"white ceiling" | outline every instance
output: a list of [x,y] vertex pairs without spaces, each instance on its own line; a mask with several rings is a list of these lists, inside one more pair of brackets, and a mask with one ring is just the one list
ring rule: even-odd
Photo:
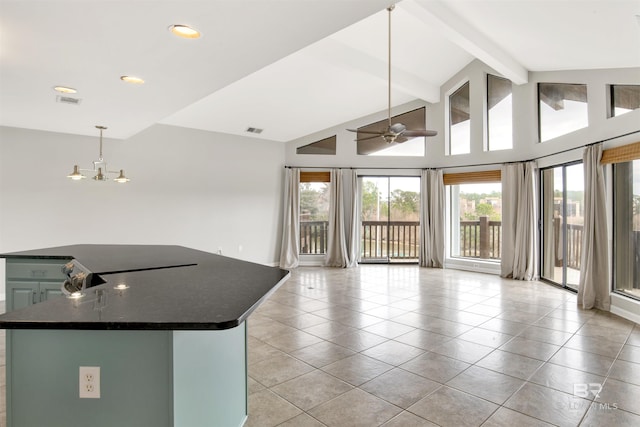
[[[387,108],[387,0],[0,0],[0,125],[95,136],[94,124],[108,125],[107,138],[127,138],[157,123],[249,136],[245,131],[248,126],[265,129],[259,137],[286,142]],[[526,83],[529,71],[640,67],[640,0],[559,1],[529,0],[402,0],[393,13],[393,105],[399,105],[417,99],[439,103],[440,86],[477,57],[517,84]],[[201,30],[204,36],[197,40],[178,39],[166,30],[170,24],[188,24]],[[79,106],[56,103],[55,84],[78,88]],[[140,86],[125,84],[118,77],[127,74],[143,77],[147,83]]]

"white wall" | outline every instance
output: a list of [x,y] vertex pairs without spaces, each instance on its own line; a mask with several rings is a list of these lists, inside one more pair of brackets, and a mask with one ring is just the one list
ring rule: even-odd
[[76,163],[87,169],[98,156],[98,138],[12,128],[0,128],[0,253],[81,243],[124,244],[175,244],[216,253],[220,247],[224,255],[265,264],[275,264],[279,256],[281,202],[284,156],[282,143],[161,125],[157,125],[125,141],[105,138],[103,152],[110,169],[123,168],[132,181],[126,184],[118,184],[112,181],[96,182],[90,179],[72,181],[65,177]]

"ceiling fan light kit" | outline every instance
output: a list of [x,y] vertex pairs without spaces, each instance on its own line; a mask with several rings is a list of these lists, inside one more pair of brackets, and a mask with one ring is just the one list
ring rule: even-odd
[[404,124],[400,123],[392,124],[391,111],[391,14],[396,5],[392,5],[387,8],[388,14],[388,59],[387,63],[388,67],[388,88],[387,129],[380,131],[373,131],[353,129],[347,129],[348,131],[363,134],[371,134],[371,136],[356,139],[357,142],[375,139],[382,137],[387,144],[404,143],[410,138],[419,137],[428,137],[437,135],[437,131],[422,129],[415,129],[409,130]]
[[94,161],[93,162],[93,168],[89,169],[81,169],[78,165],[74,165],[72,173],[66,177],[76,181],[81,180],[86,178],[86,176],[82,174],[82,171],[95,173],[96,174],[91,178],[96,181],[108,181],[108,174],[119,174],[113,181],[120,183],[125,183],[131,180],[125,176],[123,170],[115,171],[109,171],[107,168],[107,162],[104,160],[102,152],[103,142],[103,131],[108,128],[104,126],[96,125],[95,127],[100,130],[99,145],[99,159]]

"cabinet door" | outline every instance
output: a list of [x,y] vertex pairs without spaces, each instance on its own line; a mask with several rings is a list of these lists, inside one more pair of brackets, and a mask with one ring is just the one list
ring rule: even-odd
[[49,299],[58,297],[63,295],[62,290],[61,292],[62,281],[58,282],[39,282],[40,290],[39,301],[45,301]]
[[38,282],[16,281],[6,281],[7,297],[7,311],[10,311],[26,307],[39,301],[39,294],[38,296],[39,286]]

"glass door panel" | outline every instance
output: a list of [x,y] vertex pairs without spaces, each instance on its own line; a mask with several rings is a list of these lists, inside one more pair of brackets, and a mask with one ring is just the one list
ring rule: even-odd
[[566,165],[545,169],[541,172],[542,208],[541,217],[542,221],[541,242],[542,278],[546,279],[562,286],[577,290],[580,276],[580,269],[582,242],[584,191],[584,184],[583,165],[581,164]]
[[360,262],[385,263],[414,263],[418,261],[420,236],[419,214],[420,198],[420,177],[374,177],[366,176],[360,178],[361,210],[361,251]]

